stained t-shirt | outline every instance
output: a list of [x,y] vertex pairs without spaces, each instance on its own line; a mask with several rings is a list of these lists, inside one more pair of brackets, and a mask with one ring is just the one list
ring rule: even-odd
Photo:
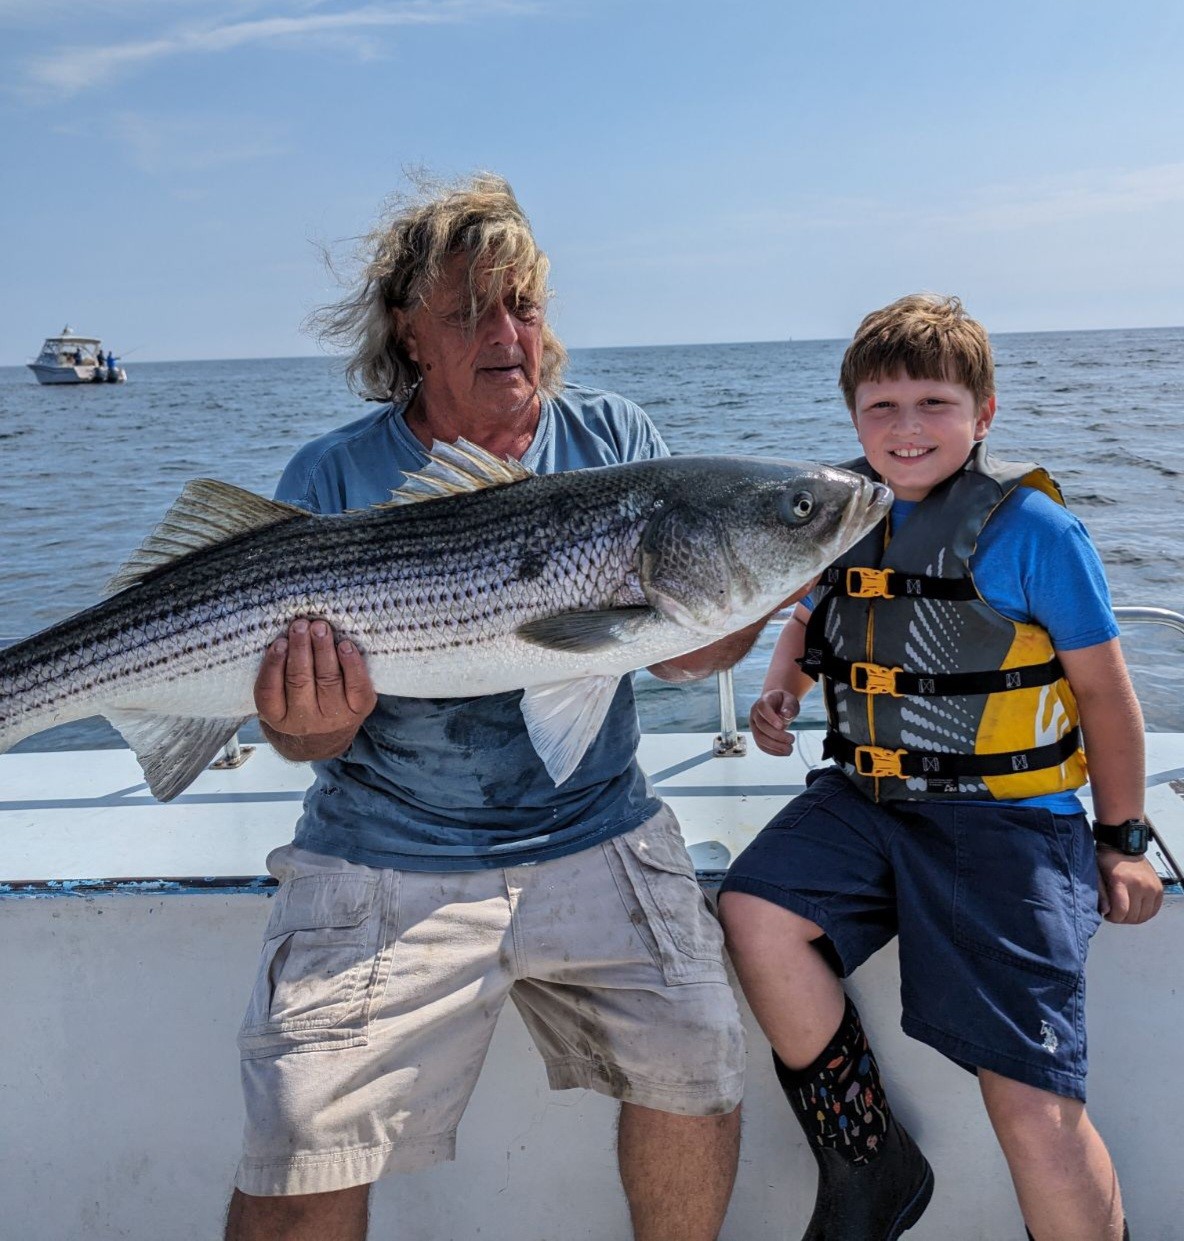
[[[639,732],[631,677],[623,677],[601,730],[570,778],[556,788],[529,739],[519,706],[521,691],[471,698],[417,699],[382,695],[348,751],[338,758],[312,764],[316,779],[306,795],[294,842],[302,847],[362,864],[426,871],[469,870],[533,863],[577,852],[635,827],[657,812],[660,803],[635,759]],[[327,515],[388,500],[407,472],[427,464],[426,451],[405,424],[403,407],[387,405],[304,446],[282,474],[275,498]],[[557,397],[543,399],[537,433],[521,463],[539,474],[666,456],[669,452],[649,418],[637,405],[613,394],[567,385]]]

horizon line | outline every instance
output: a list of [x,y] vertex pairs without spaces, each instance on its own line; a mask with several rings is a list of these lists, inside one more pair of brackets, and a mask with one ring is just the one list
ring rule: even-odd
[[[662,349],[688,349],[756,345],[790,344],[849,343],[850,337],[791,337],[738,340],[602,345],[566,345],[568,352],[587,352]],[[293,361],[320,358],[332,361],[345,361],[349,354],[331,354],[321,351],[301,354],[263,355],[228,355],[213,357],[143,359],[130,365],[184,364],[212,362],[249,361]],[[988,333],[991,339],[1008,336],[1061,335],[1114,332],[1139,332],[1184,330],[1184,323],[1139,326],[1062,329],[1042,329],[999,331]],[[0,363],[0,369],[26,369],[30,362]]]

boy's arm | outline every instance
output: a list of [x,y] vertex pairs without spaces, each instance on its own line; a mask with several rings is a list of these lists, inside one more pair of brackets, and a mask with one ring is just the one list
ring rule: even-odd
[[815,683],[797,666],[796,661],[804,651],[806,624],[812,612],[799,603],[779,635],[764,682],[761,696],[751,709],[749,719],[753,738],[759,749],[773,755],[786,756],[793,751],[793,739],[786,729],[800,711],[800,700]]
[[[1057,652],[1079,708],[1095,816],[1099,822],[1114,824],[1143,816],[1145,779],[1143,718],[1127,671],[1117,637],[1107,642],[1074,650]],[[1129,857],[1110,847],[1098,848],[1101,910],[1109,922],[1131,924],[1141,923],[1156,915],[1163,901],[1163,885],[1146,857]]]

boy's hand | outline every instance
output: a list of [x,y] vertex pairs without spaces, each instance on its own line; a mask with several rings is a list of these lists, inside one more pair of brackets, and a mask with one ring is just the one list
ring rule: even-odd
[[1146,922],[1159,911],[1163,900],[1163,883],[1146,857],[1131,857],[1108,847],[1101,847],[1096,851],[1099,876],[1099,910],[1111,923],[1132,925]]
[[779,689],[766,692],[751,708],[749,719],[752,736],[759,749],[771,755],[788,756],[793,750],[794,738],[786,729],[800,712],[800,703],[797,697],[788,691]]

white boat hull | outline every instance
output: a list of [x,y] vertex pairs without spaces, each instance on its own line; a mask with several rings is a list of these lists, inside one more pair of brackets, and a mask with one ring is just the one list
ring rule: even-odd
[[29,367],[33,372],[39,383],[47,385],[116,382],[126,382],[126,372],[124,368],[114,368],[114,379],[109,368],[90,365],[74,365],[64,366],[29,363]]
[[[0,1068],[0,1198],[13,1237],[217,1241],[237,1157],[242,1119],[234,1038],[254,974],[271,895],[258,884],[267,850],[290,839],[308,773],[263,747],[238,771],[208,771],[175,802],[164,807],[149,797],[129,751],[0,756],[0,988],[6,1004],[6,1053]],[[612,1102],[589,1091],[549,1092],[543,1068],[511,1004],[507,1006],[459,1138],[458,1161],[375,1186],[371,1237],[405,1241],[601,1241],[630,1235],[614,1162]],[[1103,927],[1093,942],[1089,989],[1091,1112],[1116,1158],[1134,1238],[1161,1241],[1181,1237],[1184,1194],[1170,1142],[1171,1118],[1184,1113],[1184,1078],[1175,1070],[1184,1010],[1178,967],[1184,948],[1184,896],[1175,888],[1158,918],[1141,928]],[[1023,1226],[972,1077],[900,1032],[897,951],[890,945],[859,970],[850,983],[881,1060],[892,1100],[935,1166],[935,1199],[908,1241],[1021,1241]],[[819,761],[820,733],[802,733],[795,758],[712,759],[706,735],[645,736],[641,757],[659,792],[676,809],[698,866],[708,882],[801,784],[808,763]],[[750,1061],[740,1173],[721,1241],[759,1241],[801,1236],[813,1202],[814,1162],[777,1088],[764,1038],[746,1011]],[[1184,735],[1151,734],[1147,809],[1178,856],[1184,855],[1184,800],[1170,787],[1184,765]],[[64,880],[121,877],[145,880],[78,886]]]

